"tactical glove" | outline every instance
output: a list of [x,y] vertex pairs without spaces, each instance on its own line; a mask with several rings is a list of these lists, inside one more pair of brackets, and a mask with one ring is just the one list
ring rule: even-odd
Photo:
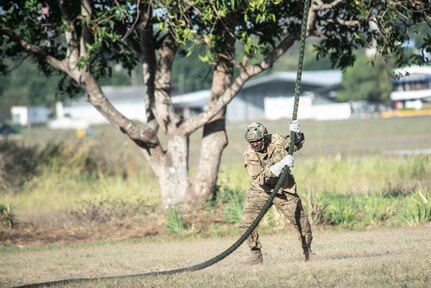
[[294,157],[291,155],[287,155],[281,160],[273,165],[269,168],[272,173],[276,176],[278,177],[285,166],[292,167],[294,167]]
[[300,125],[298,120],[293,120],[289,126],[290,131],[297,133],[300,133],[301,132]]
[[303,132],[296,133],[295,131],[294,136],[294,144],[297,145],[301,144],[305,139],[305,136]]

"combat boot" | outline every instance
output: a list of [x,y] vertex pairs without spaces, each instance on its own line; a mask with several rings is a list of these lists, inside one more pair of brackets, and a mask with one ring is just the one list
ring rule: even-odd
[[250,265],[255,265],[262,264],[263,262],[263,256],[261,252],[261,249],[253,249],[252,248],[250,257],[244,262],[243,263],[243,264]]

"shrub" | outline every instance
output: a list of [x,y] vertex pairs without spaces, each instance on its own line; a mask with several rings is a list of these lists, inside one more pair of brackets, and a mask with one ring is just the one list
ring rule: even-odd
[[233,189],[228,177],[223,179],[219,179],[219,182],[216,187],[215,193],[215,201],[218,205],[222,206],[223,211],[223,215],[222,217],[224,221],[237,224],[241,221],[242,217],[242,209],[244,202],[245,197],[245,193],[237,187],[234,188]]
[[166,225],[166,229],[168,232],[175,233],[179,233],[184,232],[185,228],[184,220],[178,208],[176,207],[170,207],[166,212],[165,217],[167,222]]
[[431,221],[431,193],[423,188],[421,184],[419,184],[416,190],[412,193],[406,196],[404,201],[403,201],[398,215],[398,219],[403,223],[406,223],[411,225],[426,222]]
[[14,141],[9,141],[5,140],[0,142],[0,168],[1,172],[0,177],[1,189],[15,192],[19,190],[25,183],[42,174],[44,170],[53,165],[59,168],[70,167],[77,167],[87,175],[97,176],[100,170],[105,169],[104,160],[99,157],[91,143],[71,144],[57,144],[49,143],[43,147],[39,146],[34,146],[28,147],[20,144]]
[[14,213],[13,213],[10,205],[6,205],[0,204],[0,225],[2,226],[6,226],[10,229],[13,228],[13,227],[15,223],[15,217]]

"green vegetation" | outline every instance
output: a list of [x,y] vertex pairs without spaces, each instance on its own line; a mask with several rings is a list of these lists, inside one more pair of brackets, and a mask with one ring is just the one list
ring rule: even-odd
[[307,208],[314,225],[321,224],[335,226],[339,225],[346,228],[363,228],[379,226],[391,226],[410,225],[429,222],[431,219],[430,191],[416,190],[405,195],[401,194],[393,195],[370,194],[366,195],[343,195],[332,193],[322,193],[318,195],[317,199],[312,200],[312,206]]
[[0,227],[5,226],[6,226],[11,229],[13,227],[15,219],[15,217],[14,213],[13,213],[10,205],[5,206],[0,203]]
[[393,75],[392,66],[389,60],[382,59],[381,57],[369,58],[364,54],[356,53],[357,58],[354,66],[347,68],[343,76],[342,89],[336,94],[339,101],[365,101],[381,103],[385,103],[390,101],[390,93],[392,89],[390,78]]
[[180,233],[184,231],[186,227],[185,226],[184,220],[180,210],[176,207],[170,207],[165,214],[167,224],[166,225],[166,229],[168,232],[175,233]]
[[[384,159],[380,157],[364,157],[360,159],[350,158],[343,160],[325,158],[313,161],[308,161],[294,170],[299,187],[299,191],[314,225],[333,225],[349,228],[360,228],[384,225],[406,225],[430,221],[431,207],[429,184],[426,177],[431,171],[431,160],[427,157],[416,157]],[[14,214],[25,219],[35,219],[62,212],[78,220],[84,220],[94,223],[103,223],[123,217],[132,217],[143,212],[137,207],[155,207],[159,204],[155,180],[134,178],[133,181],[114,175],[108,175],[102,170],[93,175],[87,171],[84,159],[91,157],[90,150],[75,150],[74,157],[68,158],[63,146],[62,161],[57,155],[41,168],[37,168],[38,173],[24,183],[19,191],[12,191],[9,186],[9,193],[1,193],[0,203],[8,203],[3,207],[17,207],[13,211],[2,209],[2,222],[8,221],[12,223]],[[208,205],[206,209],[221,209],[223,222],[238,224],[242,216],[242,206],[249,183],[248,177],[241,166],[233,166],[220,176],[214,205]],[[177,234],[188,228],[179,210],[175,208],[166,211],[166,230]],[[268,218],[262,225],[272,227],[282,224],[274,222],[272,209]]]
[[[165,218],[165,230],[174,233],[197,231],[208,233],[227,233],[222,223],[234,229],[241,219],[243,201],[251,180],[242,166],[242,152],[246,145],[243,139],[243,125],[234,123],[229,126],[230,142],[225,154],[215,193],[216,198],[197,208],[194,215],[185,215],[176,210],[166,212],[164,217],[159,208],[160,200],[157,182],[143,159],[136,156],[137,148],[118,135],[111,127],[98,127],[94,137],[76,139],[73,132],[52,131],[42,128],[25,129],[20,140],[5,140],[0,143],[1,172],[0,201],[12,222],[57,223],[63,220],[89,224],[110,223],[120,220],[142,218],[149,213],[160,213],[159,217]],[[299,193],[314,225],[334,226],[352,229],[360,229],[368,227],[410,225],[429,221],[431,157],[416,155],[397,157],[384,156],[379,149],[390,150],[409,147],[424,148],[429,143],[428,118],[406,119],[349,121],[303,122],[307,144],[298,154],[294,171]],[[260,225],[264,229],[277,229],[286,224],[277,209],[271,209]],[[285,121],[268,122],[269,131],[283,131],[286,127]],[[192,137],[191,155],[198,155],[199,141]],[[204,218],[206,227],[198,227],[196,223]],[[195,160],[191,159],[191,169],[195,169]],[[371,144],[363,134],[373,139]],[[358,152],[367,153],[360,157]],[[338,153],[331,153],[336,149]]]

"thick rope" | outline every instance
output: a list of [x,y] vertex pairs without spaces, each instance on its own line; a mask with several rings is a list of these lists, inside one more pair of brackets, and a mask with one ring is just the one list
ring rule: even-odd
[[[310,0],[305,0],[304,5],[303,17],[301,25],[301,34],[299,51],[296,80],[295,87],[295,93],[293,110],[292,117],[292,121],[297,119],[298,110],[301,91],[302,75],[304,58],[305,50],[305,45],[307,33],[307,26],[310,2]],[[294,149],[294,133],[295,132],[291,131],[290,136],[289,150],[288,151],[289,155],[293,155]]]
[[[201,270],[213,265],[225,258],[237,249],[250,235],[258,225],[270,208],[278,190],[279,190],[285,181],[287,175],[291,173],[290,169],[285,165],[277,182],[264,206],[252,224],[247,229],[241,237],[233,244],[223,252],[216,256],[204,262],[192,266],[176,269],[127,275],[93,278],[83,278],[67,279],[49,282],[31,284],[18,287],[47,287],[57,285],[72,283],[78,283],[114,279],[128,279],[152,276],[169,275],[187,272],[191,272]],[[305,0],[304,5],[303,19],[301,25],[301,33],[297,72],[292,120],[296,120],[298,111],[300,94],[301,92],[301,81],[303,66],[303,61],[305,52],[305,42],[307,30],[307,22],[310,3],[310,0]],[[294,146],[294,132],[291,132],[289,147],[289,154],[293,156]]]

